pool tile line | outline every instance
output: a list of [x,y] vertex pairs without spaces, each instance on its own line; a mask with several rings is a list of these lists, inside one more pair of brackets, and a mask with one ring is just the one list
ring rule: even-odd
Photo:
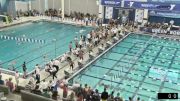
[[[134,43],[133,45],[131,48],[129,48],[127,52],[115,63],[112,67],[113,69],[119,62],[118,61],[120,61],[124,56],[125,58],[125,56],[128,52],[129,51],[133,48],[134,45],[135,46],[135,45]],[[93,88],[96,88],[97,84],[98,84],[102,81],[100,80]],[[104,74],[110,74],[108,73],[112,70],[109,70],[109,71]]]
[[[138,92],[140,87],[141,87],[144,82],[146,78],[145,77],[149,74],[150,68],[148,68],[148,70],[146,72],[145,76],[140,83],[138,87],[138,89],[136,89],[135,94],[134,92],[133,99],[137,94]],[[163,47],[162,45],[158,53],[152,63],[151,66],[153,66],[155,62],[158,57],[158,55],[162,52],[160,51],[164,48]]]
[[[168,40],[172,41],[170,40],[179,41],[180,41],[178,38],[178,40],[174,40],[174,37],[172,40],[172,38],[168,36],[169,37],[165,36],[160,37],[162,36],[154,36],[156,39],[161,39],[170,41]],[[146,34],[142,34],[147,36],[145,37],[144,37],[145,39],[148,35],[149,37],[153,35]],[[135,39],[140,39],[132,36],[131,37],[130,35],[131,40],[132,38]],[[145,40],[143,38],[141,39],[139,40]],[[137,32],[136,35],[138,34]],[[142,35],[141,33],[140,35]],[[137,37],[139,37],[138,35]]]
[[[138,88],[138,86],[130,85],[132,84],[121,83],[114,81],[112,81],[114,83],[115,83],[126,86],[133,88]],[[94,76],[85,74],[80,74],[82,75],[94,78],[99,79],[100,79],[111,82],[111,81],[111,80],[106,79]],[[158,92],[150,89],[149,89],[141,87],[139,89],[146,91],[151,92],[157,93]],[[110,86],[110,85],[103,84],[105,83],[100,83],[97,85],[102,86],[109,86],[111,90],[113,88],[115,88]],[[116,89],[116,90],[120,88],[121,87],[118,87],[114,89]],[[135,92],[130,92],[130,91],[128,92],[133,93]],[[124,90],[127,91],[129,90]],[[144,96],[146,96],[145,94]],[[129,78],[128,77],[128,79],[129,79]]]
[[[135,38],[134,37],[130,37],[130,39],[135,40],[137,40],[141,42],[142,41],[147,41],[147,40]],[[126,43],[132,43],[134,42],[124,41]],[[175,47],[167,47],[170,48],[177,48]],[[160,45],[157,44],[153,44],[158,46]],[[154,39],[153,43],[155,41],[156,42]]]
[[[166,74],[164,78],[164,80],[161,84],[159,90],[159,92],[161,92],[164,86],[165,80],[167,76],[168,71],[167,73],[166,71]],[[173,64],[174,58],[175,60],[175,55],[177,54],[178,50],[177,48],[176,50],[170,64],[169,63],[168,69],[170,69],[172,64]],[[171,80],[171,82],[172,82],[172,81]],[[177,84],[177,86],[178,86],[178,85]]]
[[[158,68],[154,67],[154,69],[156,69],[169,72],[173,72],[175,71],[167,70],[166,70],[162,68]],[[106,58],[103,57],[103,59],[112,60],[112,61],[116,61],[118,60]],[[147,71],[140,70],[137,68],[138,71],[142,71],[145,72]],[[129,62],[121,61],[119,62],[127,63]],[[152,63],[145,62],[144,63],[150,64]],[[157,65],[157,64],[155,65],[160,66],[162,65]],[[177,73],[179,74],[179,72],[174,72]],[[130,63],[130,64],[134,65],[131,63]],[[111,69],[114,70],[116,69]],[[97,66],[96,64],[95,66]],[[165,65],[164,67],[166,67]],[[149,66],[148,68],[150,68]],[[180,79],[179,77],[178,79]],[[136,63],[136,65],[137,65],[137,64]],[[125,67],[125,66],[124,65],[124,67]]]
[[[180,48],[167,46],[155,44],[151,43],[152,47],[153,45],[156,46],[160,46],[158,47],[162,46],[166,48],[173,48],[174,50],[174,48],[178,49],[179,52]],[[129,47],[121,46],[116,46],[119,47],[127,48]],[[130,43],[133,44],[131,42],[124,42],[126,43]],[[137,48],[134,49],[137,50]],[[149,48],[148,50],[150,50]]]
[[[134,75],[141,77],[151,78],[153,80],[160,81],[161,79],[151,77],[137,74],[133,73],[128,72],[130,73],[122,71],[124,73],[126,73]],[[115,75],[114,75],[113,79],[114,77],[114,81],[115,79],[120,77],[123,78],[132,79],[130,80],[141,82],[138,80],[127,77],[122,76],[119,74]],[[180,83],[171,82],[169,81],[164,81],[166,82],[177,85],[177,86],[180,85]],[[106,69],[109,69],[109,68],[101,66],[93,65],[94,66]],[[160,86],[159,85],[153,84],[146,82],[144,82],[144,83],[156,86]],[[173,90],[175,90],[180,91],[180,90],[175,89],[167,87],[165,87]],[[118,71],[120,70],[110,69],[112,70]],[[106,75],[108,75],[107,73]]]
[[[157,58],[161,59],[170,60],[171,62],[171,59],[159,57]],[[124,53],[120,53],[115,51],[111,51],[111,52],[119,54],[123,54]],[[143,53],[143,56],[149,56],[155,58],[154,56],[150,55],[144,55]],[[126,54],[130,56],[135,56],[131,54]],[[147,61],[146,63],[148,63]],[[147,51],[147,50],[146,49],[146,51]],[[132,52],[131,51],[131,53],[132,53]],[[175,57],[176,57],[176,56],[175,55]]]
[[[147,44],[146,47],[143,48],[142,52],[138,58],[133,64],[131,67],[132,68],[129,68],[128,72],[129,72],[133,69],[135,69],[133,67],[139,59],[139,57],[140,59],[142,55],[145,51],[145,48],[146,50],[148,46],[149,48],[149,44]],[[127,73],[123,76],[126,77],[128,74]],[[123,82],[124,78],[122,79],[121,80],[120,82]],[[120,85],[118,84],[116,87],[118,87]],[[135,91],[134,93],[136,93]],[[134,94],[133,93],[133,95],[134,95]]]

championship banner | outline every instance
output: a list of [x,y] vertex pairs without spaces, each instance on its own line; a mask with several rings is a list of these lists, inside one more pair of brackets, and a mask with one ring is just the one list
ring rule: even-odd
[[174,11],[180,11],[180,4],[176,4],[164,3],[150,2],[139,2],[125,1],[125,3],[124,7],[130,8],[141,9],[155,10],[159,10]]
[[112,6],[115,7],[120,7],[121,5],[121,0],[101,0],[101,5],[107,6],[111,6],[112,8]]
[[140,27],[140,31],[143,31],[153,33],[161,34],[174,35],[180,36],[180,30],[170,30],[170,31],[163,29],[156,29],[143,27]]

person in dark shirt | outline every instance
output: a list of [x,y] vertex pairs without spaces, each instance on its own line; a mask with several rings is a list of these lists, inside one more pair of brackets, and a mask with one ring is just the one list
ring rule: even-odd
[[120,97],[120,93],[117,93],[117,96],[113,99],[116,101],[122,101],[124,100]]
[[26,65],[25,61],[22,65],[22,68],[24,73],[23,78],[26,78],[26,74],[27,68],[26,69]]
[[39,95],[42,95],[42,93],[39,89],[39,85],[36,85],[35,89],[31,91],[33,92],[32,93]]
[[0,75],[0,85],[4,85],[4,81],[2,79],[2,75]]
[[140,101],[140,98],[138,96],[137,101]]
[[101,97],[102,101],[106,101],[108,98],[108,92],[106,92],[106,88],[105,88],[103,93],[102,91]]
[[108,101],[114,101],[114,92],[113,90],[109,96]]
[[93,101],[100,101],[100,96],[98,90],[96,89],[94,94],[93,95]]
[[129,101],[133,101],[131,97],[129,97]]

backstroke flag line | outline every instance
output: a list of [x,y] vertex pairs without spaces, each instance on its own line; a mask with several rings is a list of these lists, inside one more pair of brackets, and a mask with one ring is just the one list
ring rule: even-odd
[[45,40],[41,40],[29,38],[21,37],[15,37],[3,35],[1,35],[0,38],[4,40],[14,40],[19,42],[23,42],[36,43],[44,44],[45,42]]

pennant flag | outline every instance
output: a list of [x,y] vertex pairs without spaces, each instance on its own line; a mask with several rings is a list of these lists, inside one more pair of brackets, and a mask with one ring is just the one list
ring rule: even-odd
[[15,38],[11,37],[11,41],[12,40]]

